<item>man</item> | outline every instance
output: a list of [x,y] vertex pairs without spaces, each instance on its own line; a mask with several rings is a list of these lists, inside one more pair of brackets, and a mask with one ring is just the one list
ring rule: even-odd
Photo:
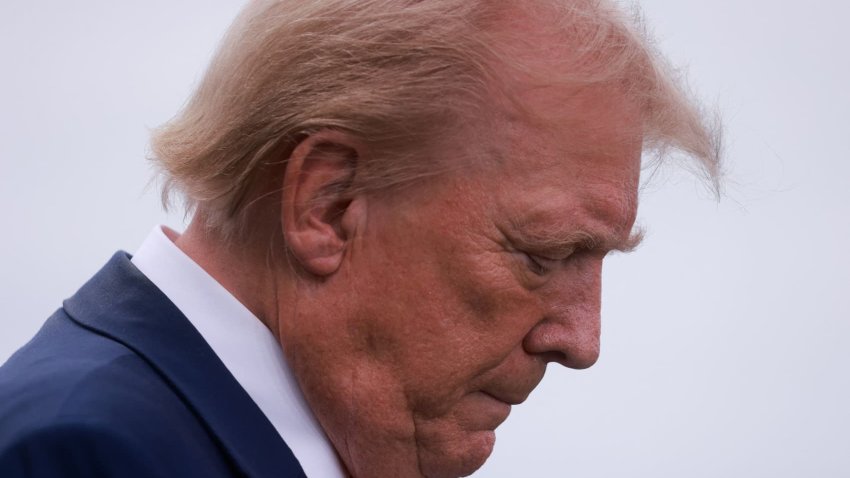
[[634,248],[640,236],[633,231],[642,151],[673,147],[693,155],[715,179],[718,160],[713,137],[637,32],[606,2],[578,0],[490,1],[452,0],[261,0],[250,3],[230,31],[199,88],[183,112],[154,135],[153,152],[168,181],[165,194],[179,192],[195,216],[184,235],[157,227],[134,257],[120,252],[43,326],[43,330],[0,369],[0,475],[5,476],[170,476],[457,477],[473,473],[493,451],[495,429],[540,381],[549,362],[577,369],[592,366],[599,353],[601,264],[608,251]]

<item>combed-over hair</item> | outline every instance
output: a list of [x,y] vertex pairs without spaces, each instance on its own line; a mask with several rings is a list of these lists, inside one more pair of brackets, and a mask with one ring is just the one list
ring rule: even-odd
[[323,128],[343,129],[366,141],[373,153],[370,164],[358,164],[357,188],[377,190],[396,187],[447,167],[443,164],[428,164],[428,158],[415,152],[481,118],[504,69],[533,72],[533,65],[524,65],[496,43],[493,28],[509,9],[545,8],[568,37],[573,53],[559,75],[540,72],[542,81],[582,85],[618,81],[641,107],[646,150],[658,151],[677,150],[694,157],[714,184],[719,176],[719,138],[651,45],[640,24],[612,3],[602,0],[251,0],[230,29],[193,97],[176,117],[153,133],[152,158],[165,176],[164,203],[176,191],[181,192],[188,211],[202,212],[207,226],[227,234],[240,230],[251,203],[264,193],[268,174],[281,172],[281,148],[290,148],[306,135]]

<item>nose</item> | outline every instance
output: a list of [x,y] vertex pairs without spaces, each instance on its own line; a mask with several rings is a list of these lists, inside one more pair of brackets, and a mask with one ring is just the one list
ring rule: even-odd
[[548,362],[555,362],[572,369],[584,369],[593,365],[598,359],[600,350],[601,316],[601,260],[564,271],[553,282],[548,290],[541,292],[544,305],[544,314],[540,321],[532,328],[523,340],[523,346],[527,353],[539,356]]

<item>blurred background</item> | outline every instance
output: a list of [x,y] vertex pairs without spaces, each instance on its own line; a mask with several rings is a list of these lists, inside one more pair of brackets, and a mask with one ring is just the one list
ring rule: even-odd
[[[695,178],[670,168],[645,187],[639,219],[650,231],[644,246],[632,255],[612,256],[605,267],[603,358],[589,371],[550,369],[539,389],[500,427],[495,453],[475,477],[577,476],[586,477],[850,477],[850,205],[850,31],[846,27],[850,4],[842,1],[733,0],[645,0],[640,3],[660,49],[687,72],[690,85],[704,101],[721,109],[726,127],[728,177],[725,197],[718,203]],[[241,2],[233,0],[148,0],[144,2],[3,0],[0,4],[0,219],[0,364],[34,334],[44,320],[119,248],[133,252],[156,223],[180,229],[186,224],[181,213],[164,214],[146,157],[149,130],[170,118],[187,98]]]

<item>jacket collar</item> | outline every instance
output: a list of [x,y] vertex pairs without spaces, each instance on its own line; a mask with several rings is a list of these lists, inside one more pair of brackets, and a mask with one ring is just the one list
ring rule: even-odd
[[306,477],[292,452],[260,410],[182,313],[131,262],[128,254],[118,251],[101,270],[72,297],[64,302],[64,308],[71,318],[80,324],[125,345],[151,364],[208,427],[244,474],[253,477],[280,476],[282,472],[298,474],[286,476]]

